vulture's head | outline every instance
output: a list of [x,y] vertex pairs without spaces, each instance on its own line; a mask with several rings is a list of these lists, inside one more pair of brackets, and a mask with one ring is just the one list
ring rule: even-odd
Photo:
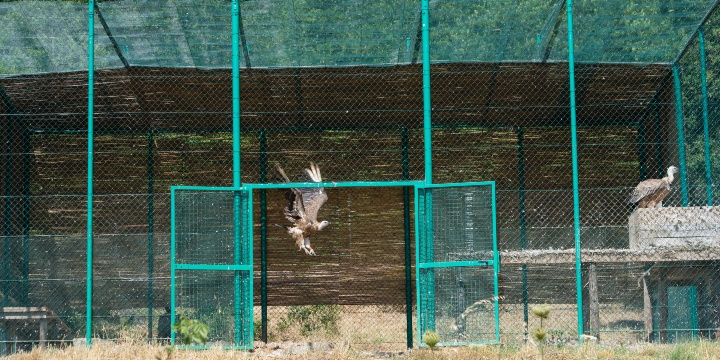
[[670,166],[667,171],[667,175],[669,182],[672,182],[674,179],[674,175],[678,173],[679,171],[679,169],[675,166]]
[[331,225],[331,223],[327,221],[321,221],[318,225],[318,230],[321,230],[330,225]]

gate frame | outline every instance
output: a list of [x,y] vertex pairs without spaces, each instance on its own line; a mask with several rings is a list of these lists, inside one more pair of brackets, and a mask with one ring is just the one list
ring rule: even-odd
[[[253,261],[253,226],[247,227],[247,235],[251,239],[248,251],[249,264],[238,265],[218,264],[176,264],[176,223],[175,219],[176,209],[176,191],[221,192],[234,192],[234,197],[240,192],[246,192],[248,205],[251,215],[253,202],[252,190],[244,186],[240,187],[181,186],[171,186],[170,201],[171,206],[170,215],[170,227],[171,231],[170,242],[170,324],[176,324],[176,270],[205,271],[234,271],[234,297],[233,301],[235,312],[239,311],[253,313],[254,300]],[[238,331],[240,318],[235,316],[235,330],[234,345],[222,346],[223,349],[236,349],[249,350],[254,348],[254,331],[251,325],[249,335],[245,340],[248,340],[246,345],[236,345],[240,340],[241,335]],[[241,304],[238,271],[249,271],[249,287],[248,296],[250,300],[250,304]],[[239,218],[241,212],[236,198],[234,202],[234,225],[244,220]],[[184,348],[205,349],[215,346],[203,345],[180,345]],[[176,332],[171,331],[171,345],[176,346]],[[238,248],[239,244],[235,244],[234,248],[235,256],[235,262],[239,261]],[[238,238],[237,227],[235,225],[235,238]],[[249,221],[252,225],[252,216]]]
[[[179,190],[247,192],[249,205],[251,213],[250,222],[252,222],[254,212],[252,190],[299,188],[335,188],[358,187],[413,187],[414,199],[415,253],[416,281],[415,279],[416,302],[420,299],[418,284],[419,269],[418,246],[420,240],[419,229],[420,224],[418,215],[418,189],[427,189],[457,187],[490,186],[492,199],[492,224],[493,256],[492,260],[463,261],[449,266],[493,267],[493,276],[495,341],[454,343],[445,345],[458,345],[499,343],[499,317],[498,276],[500,263],[497,242],[496,211],[496,190],[494,181],[435,184],[428,184],[424,181],[414,180],[404,180],[402,181],[354,181],[309,183],[305,182],[275,183],[245,183],[238,187],[190,186],[181,185],[171,186],[170,243],[170,320],[173,325],[176,320],[175,304],[176,296],[176,270],[186,270],[209,271],[215,270],[228,271],[250,271],[250,299],[253,299],[254,274],[253,245],[249,245],[250,253],[250,263],[243,265],[227,265],[195,264],[190,266],[176,263],[176,257],[175,192]],[[223,348],[248,350],[253,348],[252,343],[247,345],[237,345],[223,346]],[[423,346],[422,333],[418,331],[417,337],[418,345]],[[240,305],[237,291],[234,300],[236,309]],[[249,305],[245,304],[245,312],[250,308],[251,313],[254,306],[254,301]],[[248,229],[249,238],[253,239],[253,226]],[[171,332],[171,343],[175,344],[175,332]],[[211,346],[185,346],[191,348],[208,348]],[[427,226],[429,219],[424,219],[423,226]],[[420,329],[420,322],[417,318],[418,330]],[[254,338],[254,329],[251,328],[251,334]],[[431,263],[429,267],[438,267]],[[236,343],[238,335],[236,332]]]
[[[415,201],[414,205],[415,217],[415,237],[416,245],[415,249],[416,293],[416,301],[418,308],[421,303],[420,285],[421,269],[464,267],[482,268],[493,267],[493,295],[492,299],[494,315],[495,339],[491,341],[472,341],[445,343],[440,342],[437,346],[450,346],[500,344],[499,301],[499,293],[498,276],[500,268],[500,262],[497,237],[496,204],[496,189],[494,181],[484,181],[482,182],[446,183],[432,184],[423,184],[415,187],[414,192]],[[420,189],[428,190],[435,189],[472,187],[485,187],[490,185],[491,197],[492,247],[493,259],[485,259],[445,262],[420,262],[420,227],[418,214],[420,213],[419,194]],[[426,199],[425,210],[424,232],[434,245],[434,238],[432,232],[433,223],[432,204],[432,197]],[[418,343],[423,347],[422,336],[426,329],[424,322],[420,318],[420,308],[417,315]],[[427,327],[429,329],[435,330],[435,325],[433,320],[433,324]],[[428,206],[432,211],[427,211]],[[435,293],[433,289],[433,298]]]

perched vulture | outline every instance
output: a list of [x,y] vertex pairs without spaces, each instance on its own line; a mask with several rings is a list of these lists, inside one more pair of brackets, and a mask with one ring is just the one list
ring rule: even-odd
[[[323,188],[290,188],[285,190],[285,196],[288,201],[288,205],[284,209],[284,214],[287,219],[293,223],[293,226],[283,226],[295,241],[300,250],[304,250],[307,255],[317,255],[310,245],[310,237],[319,231],[331,224],[329,221],[317,221],[317,215],[320,208],[328,199],[326,192]],[[322,180],[319,168],[315,163],[311,162],[310,169],[305,169],[305,175],[307,182],[322,182]],[[290,182],[290,180],[278,163],[276,163],[276,170],[284,182]]]
[[660,179],[648,179],[639,183],[635,189],[634,189],[628,202],[630,204],[638,203],[638,208],[645,208],[662,207],[662,200],[667,196],[670,191],[670,185],[674,179],[674,174],[678,173],[678,168],[674,166],[670,166],[667,171],[667,176]]

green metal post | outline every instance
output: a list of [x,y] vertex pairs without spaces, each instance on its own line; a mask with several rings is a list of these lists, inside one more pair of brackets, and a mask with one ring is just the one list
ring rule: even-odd
[[[406,330],[407,348],[413,348],[412,312],[412,290],[411,263],[410,208],[410,203],[409,199],[410,193],[410,187],[403,187],[403,200],[404,208],[403,215],[404,223],[404,229],[405,277],[406,314]],[[409,153],[408,149],[409,141],[409,136],[407,128],[403,127],[401,130],[401,140],[402,172],[403,180],[409,180]]]
[[[241,272],[236,270],[234,273],[234,338],[235,346],[241,342],[243,332],[242,329],[242,318],[243,318],[241,302]],[[241,256],[242,254],[240,246],[241,246],[240,240],[242,236],[242,227],[240,223],[242,207],[242,197],[239,191],[235,191],[233,195],[234,205],[234,250],[233,263],[236,265],[240,265],[242,260]]]
[[[425,189],[425,206],[425,251],[426,253],[425,262],[434,262],[434,221],[433,208],[433,189]],[[429,288],[427,300],[428,304],[427,323],[427,329],[436,330],[435,317],[435,269],[429,269],[425,272],[427,288]]]
[[240,167],[241,166],[240,159],[240,81],[239,58],[239,9],[238,0],[232,0],[232,108],[232,129],[233,133],[232,137],[233,157],[233,186],[237,188],[241,186]]
[[575,91],[574,54],[573,24],[572,11],[572,0],[567,0],[568,42],[569,81],[570,103],[570,110],[572,153],[572,171],[573,193],[573,219],[575,246],[576,286],[577,309],[578,319],[578,338],[581,342],[581,336],[584,332],[583,326],[582,303],[582,281],[581,258],[580,223],[579,188],[577,134],[576,104]]
[[[524,177],[525,173],[524,168],[524,129],[520,126],[516,126],[518,149],[518,163],[519,185],[519,213],[521,250],[526,249],[526,225],[525,202],[525,181]],[[524,334],[526,340],[528,335],[529,313],[528,294],[527,271],[527,264],[522,264],[522,292],[524,327]]]
[[148,322],[148,340],[150,341],[153,337],[153,316],[154,294],[153,286],[154,268],[154,254],[153,250],[154,242],[154,156],[155,144],[154,133],[152,130],[148,132],[147,144],[148,148],[147,168],[148,184],[148,215],[148,247],[147,251],[148,261],[148,296],[147,300]]
[[[425,228],[419,219],[425,216],[425,198],[424,200],[425,190],[418,187],[414,187],[414,194],[415,226],[415,251],[416,265],[423,262],[427,262],[424,251],[425,235]],[[425,311],[427,307],[425,303],[427,300],[422,295],[423,288],[420,287],[425,283],[425,277],[418,266],[415,267],[416,275],[416,283],[418,288],[416,292],[417,316],[418,333],[421,334],[426,327],[427,320],[426,319],[427,315]],[[418,343],[421,344],[421,338]]]
[[[243,250],[243,264],[251,268],[245,272],[246,276],[244,283],[245,299],[243,311],[246,316],[244,316],[244,337],[243,346],[247,349],[253,349],[254,328],[253,309],[253,288],[252,284],[253,274],[252,268],[253,250],[253,220],[252,216],[246,216],[244,223],[244,236],[245,240]],[[243,211],[247,214],[252,214],[253,195],[252,190],[246,192],[247,196],[243,197]]]
[[678,151],[680,174],[682,206],[687,207],[689,202],[687,176],[687,171],[685,150],[684,127],[682,99],[680,76],[680,70],[677,64],[672,69],[674,78],[675,98],[675,105],[676,121],[678,144]]
[[[425,184],[432,184],[432,129],[431,112],[432,106],[431,99],[430,52],[429,9],[429,0],[421,0],[421,19],[422,27],[421,31],[422,47],[423,99],[423,119],[424,131],[423,135],[424,153],[424,166]],[[425,226],[425,244],[427,253],[427,257],[426,261],[432,261],[433,257],[433,220],[432,197],[432,188],[425,191],[424,218],[421,226]],[[434,301],[434,270],[428,269],[424,274],[427,286],[430,290],[427,300],[427,329],[435,330]]]
[[[9,216],[11,215],[10,202],[10,198],[11,194],[10,190],[11,166],[11,147],[13,130],[10,128],[14,127],[16,110],[9,97],[0,86],[0,97],[6,106],[8,115],[7,138],[6,137],[5,182],[6,186],[5,191],[5,218],[4,237],[5,243],[4,252],[2,261],[3,265],[3,295],[1,302],[0,313],[4,312],[4,307],[8,305],[9,299],[8,287],[9,281],[10,241],[9,234],[10,226]],[[6,350],[5,343],[7,336],[5,327],[0,327],[0,356],[7,355]]]
[[[268,339],[268,335],[267,328],[268,324],[267,309],[268,305],[267,272],[267,210],[266,189],[260,189],[260,220],[261,224],[260,233],[261,271],[261,340],[267,343]],[[266,183],[267,167],[266,133],[264,129],[259,132],[260,160],[260,183]]]
[[495,339],[498,343],[500,342],[499,299],[499,287],[498,280],[500,269],[500,258],[498,249],[497,234],[497,204],[495,183],[493,182],[491,186],[492,195],[492,224],[493,270],[494,272],[493,277],[494,287],[493,285],[494,299],[494,307]]
[[87,346],[91,346],[92,330],[92,287],[93,271],[92,266],[93,244],[93,151],[94,147],[93,120],[93,114],[94,107],[93,103],[94,79],[94,0],[89,0],[88,3],[88,132],[87,169],[87,238],[86,259],[87,263],[86,276],[86,342]]
[[[5,187],[4,192],[5,202],[3,232],[3,239],[5,244],[2,258],[3,278],[2,293],[3,291],[0,313],[3,311],[4,307],[9,305],[11,288],[10,275],[10,267],[11,241],[13,233],[12,228],[12,204],[13,200],[12,191],[12,184],[13,156],[16,128],[16,122],[17,110],[7,94],[1,87],[0,90],[0,97],[7,108],[7,122],[5,144]],[[0,341],[6,341],[6,334],[3,327],[0,331]],[[1,355],[5,355],[5,348],[3,345]],[[25,266],[25,257],[23,260],[23,270]]]
[[15,116],[9,116],[6,131],[5,148],[4,189],[4,212],[3,237],[4,243],[2,261],[2,289],[3,293],[2,304],[3,308],[9,306],[10,292],[10,259],[12,236],[11,226],[12,221],[12,164],[14,145],[15,122],[16,122]]
[[29,238],[30,232],[30,166],[31,160],[30,155],[31,151],[30,138],[30,132],[26,127],[23,132],[23,246],[23,266],[22,273],[23,277],[22,306],[29,306],[28,300],[29,296],[30,248],[30,240]]
[[700,49],[701,74],[702,94],[702,105],[704,137],[705,172],[706,182],[706,202],[707,206],[713,206],[713,182],[712,184],[710,141],[709,121],[708,100],[707,78],[706,65],[706,55],[704,37],[704,30],[699,28],[698,33]]
[[[171,186],[170,201],[171,206],[170,213],[170,273],[170,323],[174,325],[176,316],[175,308],[176,302],[176,248],[176,195],[176,191]],[[175,345],[176,336],[176,332],[171,330],[171,344]]]
[[[232,0],[232,99],[233,105],[232,124],[233,134],[232,138],[233,148],[233,187],[237,188],[241,186],[240,175],[240,97],[239,50],[239,24],[240,12],[238,0]],[[240,305],[241,297],[241,275],[240,271],[235,271],[234,274],[234,322],[235,344],[238,344],[241,340],[241,329],[242,309]],[[238,192],[234,192],[234,264],[239,265],[241,260],[240,253],[241,228],[240,224],[241,214],[241,196]]]
[[429,10],[429,0],[421,0],[422,26],[422,52],[423,90],[424,140],[425,180],[425,184],[432,184],[432,150],[431,111],[432,105],[431,100],[430,53]]

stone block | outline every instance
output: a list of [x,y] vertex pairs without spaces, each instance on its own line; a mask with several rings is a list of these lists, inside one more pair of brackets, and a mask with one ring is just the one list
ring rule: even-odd
[[629,249],[639,249],[656,247],[679,248],[685,248],[692,247],[703,248],[715,246],[720,246],[720,207],[676,207],[654,208],[639,208],[631,214],[628,221],[629,239]]

